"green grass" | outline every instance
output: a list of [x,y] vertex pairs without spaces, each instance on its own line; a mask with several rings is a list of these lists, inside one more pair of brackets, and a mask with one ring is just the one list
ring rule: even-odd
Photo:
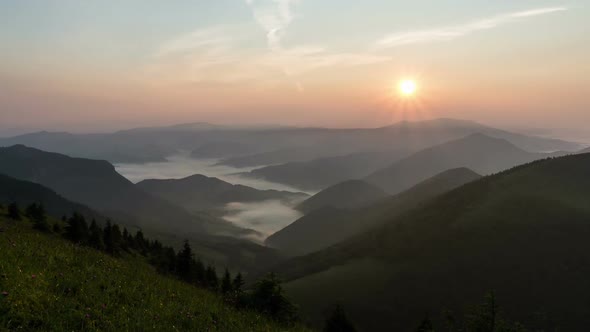
[[5,218],[5,210],[0,210],[0,300],[0,330],[38,330],[61,331],[83,330],[88,331],[250,331],[305,331],[303,327],[283,327],[258,314],[247,311],[239,311],[225,304],[220,296],[157,273],[143,258],[130,255],[118,259],[88,248],[77,246],[63,239],[58,234],[44,234],[34,230],[27,221],[12,221]]

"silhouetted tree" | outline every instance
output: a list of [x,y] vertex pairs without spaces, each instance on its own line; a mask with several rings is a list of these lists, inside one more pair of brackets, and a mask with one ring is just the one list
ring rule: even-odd
[[112,255],[116,255],[119,254],[121,244],[121,240],[122,236],[119,226],[115,224],[112,224],[110,220],[107,220],[106,224],[103,231],[103,237],[106,249],[106,251]]
[[141,252],[146,251],[149,246],[148,242],[146,240],[142,231],[140,230],[138,230],[135,235],[134,240],[136,247],[136,249],[140,251]]
[[205,267],[203,263],[200,259],[196,258],[198,259],[195,262],[195,278],[196,282],[203,286],[206,286],[206,271]]
[[241,295],[242,291],[243,291],[243,287],[245,283],[244,281],[241,273],[238,273],[234,279],[232,283],[232,286],[233,290],[238,296]]
[[334,309],[330,316],[326,321],[323,331],[326,332],[355,332],[356,330],[352,323],[348,319],[343,309],[340,305],[336,305]]
[[418,332],[433,332],[434,330],[434,328],[432,322],[428,316],[427,315],[415,331]]
[[188,282],[194,282],[193,272],[194,256],[190,245],[188,241],[189,240],[185,240],[182,250],[178,252],[176,260],[176,272],[179,277],[184,280]]
[[89,245],[94,248],[98,250],[104,251],[105,250],[105,246],[103,238],[103,230],[99,227],[94,219],[93,219],[89,228]]
[[87,244],[88,234],[88,227],[85,219],[81,214],[75,213],[68,219],[65,231],[65,236],[70,240],[76,243],[83,244]]
[[13,220],[17,220],[15,221],[21,220],[21,215],[20,210],[16,202],[13,202],[9,204],[8,209],[8,217]]
[[47,217],[44,206],[42,204],[32,203],[26,209],[26,214],[29,219],[34,223],[34,228],[43,231],[49,231],[50,229],[49,225],[47,221]]
[[265,278],[257,282],[252,292],[247,300],[247,304],[252,308],[265,314],[280,322],[289,323],[294,321],[297,319],[295,306],[288,300],[284,294],[280,281],[275,274],[271,273]]
[[231,276],[227,268],[226,267],[224,274],[221,284],[221,290],[222,294],[226,295],[232,292],[233,288],[232,283]]
[[218,291],[219,287],[219,280],[216,271],[215,267],[209,264],[205,272],[205,281],[206,287],[213,291]]
[[124,227],[122,232],[121,247],[123,250],[128,251],[132,246],[131,240],[132,238],[128,231],[126,227]]

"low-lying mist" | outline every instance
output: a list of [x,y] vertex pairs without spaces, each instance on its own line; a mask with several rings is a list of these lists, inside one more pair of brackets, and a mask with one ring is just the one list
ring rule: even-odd
[[176,179],[198,174],[218,178],[224,181],[234,184],[240,184],[262,190],[267,190],[271,189],[298,192],[302,192],[302,190],[286,185],[243,176],[238,174],[248,172],[256,168],[239,168],[215,164],[220,161],[216,159],[194,159],[184,154],[168,157],[166,162],[156,162],[140,164],[114,164],[117,171],[132,182],[136,183],[146,179]]
[[266,201],[249,203],[242,203],[236,202],[227,204],[225,208],[227,212],[223,219],[233,223],[239,227],[256,230],[263,235],[263,238],[252,239],[257,241],[262,242],[270,235],[282,229],[303,216],[303,214],[280,201],[276,200],[270,200]]

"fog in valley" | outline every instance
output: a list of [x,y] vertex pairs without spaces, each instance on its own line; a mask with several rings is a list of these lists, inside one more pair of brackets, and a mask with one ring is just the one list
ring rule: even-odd
[[[140,164],[115,164],[116,171],[134,183],[149,179],[177,179],[199,174],[220,179],[233,184],[239,184],[262,190],[274,190],[296,192],[305,192],[299,189],[286,185],[269,181],[241,176],[240,173],[247,172],[260,167],[250,167],[240,168],[218,164],[219,160],[215,159],[195,159],[185,154],[179,154],[166,158],[168,162],[156,162]],[[266,237],[290,224],[302,216],[301,212],[294,209],[293,205],[279,200],[268,200],[257,202],[232,202],[225,206],[226,213],[222,218],[240,227],[257,231],[260,234],[249,237],[254,241],[263,242]]]

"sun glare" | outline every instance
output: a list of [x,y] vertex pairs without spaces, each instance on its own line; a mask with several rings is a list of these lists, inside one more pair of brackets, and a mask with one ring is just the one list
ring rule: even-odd
[[406,96],[411,96],[415,94],[417,89],[417,86],[414,80],[402,80],[399,84],[398,88],[401,95]]

